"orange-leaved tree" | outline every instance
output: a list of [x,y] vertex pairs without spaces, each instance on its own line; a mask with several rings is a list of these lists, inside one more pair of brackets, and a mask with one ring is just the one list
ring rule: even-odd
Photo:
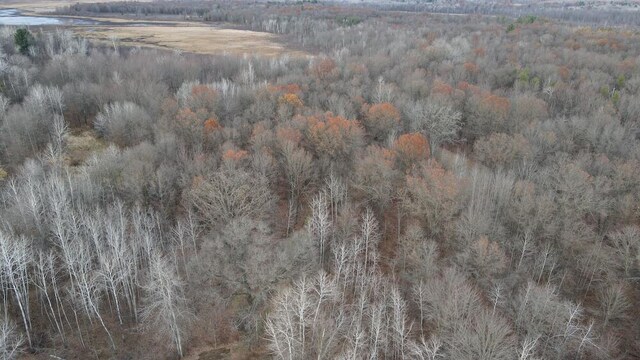
[[243,150],[229,149],[223,153],[223,160],[228,161],[236,162],[246,158],[249,155],[247,151]]
[[452,95],[455,89],[450,85],[440,80],[435,80],[432,87],[432,94],[434,95],[438,95],[447,97]]
[[278,113],[281,119],[281,120],[285,121],[291,118],[294,114],[298,114],[304,106],[304,104],[300,98],[296,94],[292,93],[287,93],[279,97],[278,102]]
[[493,132],[505,131],[511,106],[509,99],[490,93],[473,95],[469,102],[467,117],[467,123],[463,130],[469,139],[474,139],[477,137]]
[[209,134],[221,128],[221,126],[215,117],[211,117],[204,122],[204,130],[205,134]]
[[316,156],[320,158],[326,157],[332,160],[349,160],[355,151],[360,147],[363,142],[363,131],[358,121],[354,120],[349,120],[340,116],[335,116],[330,112],[322,115],[306,117],[305,137]]
[[278,99],[279,106],[280,105],[284,105],[289,106],[293,108],[300,108],[304,106],[304,105],[301,99],[296,94],[292,93],[287,93],[283,95]]
[[365,105],[365,109],[366,111],[363,124],[368,133],[375,139],[380,140],[384,140],[393,129],[397,127],[400,121],[401,115],[398,109],[391,103],[386,102],[370,105],[371,106]]
[[400,136],[395,142],[393,148],[397,154],[396,158],[398,165],[401,170],[408,170],[416,164],[429,158],[430,154],[430,150],[428,141],[421,133],[408,133]]

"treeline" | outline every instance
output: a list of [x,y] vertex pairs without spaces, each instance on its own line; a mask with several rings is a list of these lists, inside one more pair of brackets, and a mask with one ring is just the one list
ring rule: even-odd
[[[97,358],[173,358],[203,347],[238,357],[440,359],[628,359],[638,355],[638,317],[640,153],[637,131],[640,120],[640,42],[636,33],[571,28],[563,25],[523,21],[512,29],[494,18],[408,14],[373,17],[347,27],[328,19],[289,15],[268,20],[296,45],[316,50],[318,56],[270,58],[192,55],[137,48],[96,47],[61,30],[35,32],[16,50],[14,28],[0,30],[0,190],[0,259],[3,302],[0,330],[4,358],[32,352],[66,358],[88,353]],[[266,19],[257,15],[251,26],[264,26]]]
[[621,26],[632,27],[640,26],[640,21],[637,15],[637,9],[631,7],[620,9],[607,9],[600,7],[591,8],[586,6],[580,7],[576,4],[561,5],[539,4],[532,3],[521,6],[504,5],[492,3],[475,2],[463,4],[449,5],[445,3],[429,2],[418,4],[392,4],[382,5],[381,8],[387,10],[425,12],[448,14],[468,14],[501,15],[516,18],[530,15],[582,24],[586,24],[598,27],[617,27]]
[[177,16],[195,20],[232,23],[245,25],[250,24],[258,18],[262,20],[274,17],[289,17],[295,15],[301,15],[305,17],[311,17],[317,20],[335,20],[339,23],[341,19],[349,18],[353,19],[379,16],[374,8],[362,6],[345,7],[329,6],[307,3],[292,4],[264,2],[227,2],[193,1],[186,2],[175,0],[153,2],[120,2],[90,3],[80,3],[55,9],[57,14],[86,16],[100,14],[107,15],[114,14],[136,16]]
[[[306,16],[315,19],[331,20],[334,24],[351,26],[369,18],[392,17],[402,16],[399,12],[469,15],[497,15],[515,18],[530,16],[553,19],[600,27],[640,27],[640,21],[634,9],[626,9],[580,8],[546,4],[542,5],[530,4],[517,7],[509,5],[473,3],[449,5],[438,2],[411,3],[393,2],[385,4],[347,5],[304,3],[297,4],[260,2],[253,3],[229,2],[191,1],[190,2],[165,0],[156,2],[131,2],[81,3],[56,9],[56,13],[67,15],[83,15],[87,16],[99,14],[106,15],[113,14],[137,16],[176,17],[212,22],[225,22],[245,26],[250,25],[254,27],[256,19],[267,20],[293,16]],[[350,22],[344,22],[345,18],[351,18]]]
[[187,3],[183,1],[151,2],[152,3],[128,2],[85,3],[79,3],[56,9],[56,13],[63,14],[83,15],[96,14],[118,14],[122,15],[126,14],[139,15],[170,15],[193,16],[203,17],[208,13],[213,12],[221,7],[220,5],[212,2],[202,1],[195,1]]

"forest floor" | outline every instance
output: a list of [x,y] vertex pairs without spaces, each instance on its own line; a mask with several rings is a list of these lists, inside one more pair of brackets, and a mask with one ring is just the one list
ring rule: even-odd
[[[222,54],[276,56],[286,54],[294,56],[308,56],[305,52],[288,48],[279,40],[278,36],[271,33],[226,28],[194,21],[160,20],[153,20],[110,17],[76,17],[72,18],[97,21],[97,24],[85,25],[72,25],[68,27],[77,34],[93,41],[109,45],[140,46],[181,51],[200,54]],[[61,7],[79,3],[105,2],[110,0],[4,0],[0,7],[18,9],[23,15],[52,16],[51,12]],[[71,17],[62,15],[54,15],[58,18]]]

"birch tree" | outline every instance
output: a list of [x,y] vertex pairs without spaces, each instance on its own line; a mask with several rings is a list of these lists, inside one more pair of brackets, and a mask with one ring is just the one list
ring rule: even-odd
[[11,360],[16,359],[21,352],[21,348],[24,343],[24,338],[18,331],[17,327],[9,320],[5,318],[0,319],[0,354],[3,360]]
[[175,269],[165,258],[155,255],[150,261],[147,281],[143,287],[145,293],[141,310],[141,320],[149,329],[153,329],[158,335],[168,337],[171,341],[179,356],[182,357],[186,332],[185,326],[189,317],[189,313],[187,307],[187,301],[184,295],[182,282],[174,270]]
[[22,321],[29,346],[32,346],[31,329],[30,300],[29,302],[30,286],[29,269],[31,258],[31,251],[25,238],[21,237],[16,237],[10,234],[0,231],[0,267],[2,271],[3,295],[4,313],[6,316],[10,298],[9,292],[13,295],[13,299],[19,310]]

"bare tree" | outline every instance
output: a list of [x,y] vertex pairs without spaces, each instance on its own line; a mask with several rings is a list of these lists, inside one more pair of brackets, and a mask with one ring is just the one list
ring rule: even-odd
[[459,326],[454,332],[452,339],[448,341],[450,346],[450,355],[456,359],[482,359],[486,360],[513,359],[516,357],[516,340],[512,330],[507,321],[498,315],[491,314],[490,311],[484,310],[472,316],[466,326]]
[[408,111],[412,131],[423,131],[428,136],[431,153],[435,153],[439,146],[452,141],[457,138],[461,125],[462,114],[449,106],[431,102],[420,101],[411,105]]
[[30,301],[29,302],[30,287],[29,268],[31,260],[31,250],[28,245],[27,240],[23,237],[16,237],[7,233],[0,231],[0,266],[2,270],[3,296],[5,318],[10,299],[7,293],[9,291],[13,293],[13,298],[18,307],[29,346],[32,346],[31,330]]
[[462,274],[453,269],[446,269],[441,277],[434,278],[430,281],[425,283],[422,298],[423,302],[422,306],[424,310],[421,312],[438,327],[443,335],[450,336],[459,324],[465,323],[474,314],[480,310],[480,301],[479,296],[476,290],[472,288]]
[[92,258],[90,252],[89,245],[80,239],[76,238],[71,241],[70,250],[73,254],[73,258],[66,260],[71,260],[70,266],[72,269],[73,282],[75,286],[68,290],[74,303],[79,304],[84,308],[86,316],[91,320],[96,317],[108,337],[112,348],[115,349],[115,343],[100,311],[100,306],[102,302],[102,297],[105,291],[106,286],[103,278],[93,271],[92,264]]
[[632,306],[632,304],[625,292],[625,290],[622,284],[614,284],[605,287],[597,293],[597,297],[600,303],[600,311],[602,319],[602,326],[608,326],[609,322],[627,318],[628,316],[627,312]]
[[283,144],[281,151],[282,155],[282,162],[283,172],[287,182],[289,190],[288,198],[289,206],[289,213],[287,219],[287,236],[292,226],[296,223],[298,211],[299,197],[308,187],[313,179],[314,173],[312,158],[305,150],[297,147],[294,143],[288,141]]
[[391,102],[393,100],[394,90],[392,86],[387,84],[383,77],[379,76],[377,81],[373,96],[374,101],[377,103]]
[[640,256],[640,230],[635,226],[627,226],[620,231],[609,235],[611,241],[616,255],[619,260],[618,264],[621,268],[625,276],[630,276],[632,271],[637,267],[637,261],[636,256]]
[[394,341],[394,345],[397,351],[396,356],[400,358],[405,358],[406,354],[405,349],[408,342],[408,337],[411,329],[411,325],[407,323],[407,304],[401,296],[397,288],[393,287],[391,291],[391,301],[392,309],[391,328],[393,333],[392,337]]
[[[530,282],[521,292],[514,303],[509,305],[515,306],[515,328],[517,333],[531,337],[539,337],[537,348],[540,355],[546,358],[562,358],[570,354],[578,355],[582,352],[594,349],[593,332],[584,326],[585,315],[582,307],[569,301],[561,300],[552,286],[540,286]],[[585,336],[590,340],[586,342],[581,342]]]
[[174,272],[174,267],[164,258],[157,255],[150,260],[148,277],[144,286],[145,294],[141,311],[141,319],[146,326],[161,335],[167,336],[172,342],[178,354],[182,357],[185,338],[185,328],[186,322],[189,318],[189,313],[186,304],[186,300],[183,293],[183,287],[182,282]]
[[0,320],[0,354],[2,355],[2,359],[9,360],[16,359],[21,352],[21,348],[24,343],[24,339],[14,324],[9,320],[5,318]]
[[104,108],[96,117],[94,124],[96,131],[102,136],[118,144],[125,146],[131,146],[145,140],[151,140],[152,133],[151,124],[152,126],[151,118],[145,110],[136,104],[129,102],[114,103],[104,107]]
[[535,350],[539,337],[531,338],[529,337],[524,339],[520,348],[519,353],[518,360],[530,360],[534,359]]
[[57,157],[60,157],[63,153],[65,147],[66,137],[68,130],[63,117],[60,115],[54,115],[51,136],[51,153]]
[[270,347],[272,351],[278,358],[291,360],[305,358],[305,348],[307,345],[307,326],[313,313],[321,304],[321,299],[318,299],[318,305],[314,306],[313,296],[310,294],[312,282],[303,276],[299,281],[295,282],[292,288],[289,288],[278,294],[273,300],[274,310],[266,323],[267,333],[270,338]]
[[410,342],[409,347],[409,358],[418,359],[432,360],[436,360],[445,356],[442,350],[443,344],[439,339],[433,337],[426,341],[423,337],[420,342],[421,343]]
[[60,295],[58,284],[58,269],[55,263],[56,261],[55,254],[52,252],[45,253],[44,251],[39,251],[34,262],[34,282],[41,296],[45,300],[40,300],[45,302],[44,307],[50,322],[54,324],[58,334],[65,339],[62,301]]
[[312,214],[308,221],[308,231],[315,237],[319,251],[319,255],[321,260],[321,267],[324,263],[324,259],[331,235],[332,227],[332,222],[330,218],[327,195],[324,191],[317,194],[312,200],[311,206],[312,208]]
[[221,169],[212,174],[209,178],[195,185],[189,194],[190,202],[199,213],[201,219],[210,223],[230,221],[232,219],[246,216],[255,218],[259,218],[266,215],[273,203],[274,198],[268,185],[268,179],[263,176],[253,174],[242,169],[235,168],[231,165],[222,165]]

